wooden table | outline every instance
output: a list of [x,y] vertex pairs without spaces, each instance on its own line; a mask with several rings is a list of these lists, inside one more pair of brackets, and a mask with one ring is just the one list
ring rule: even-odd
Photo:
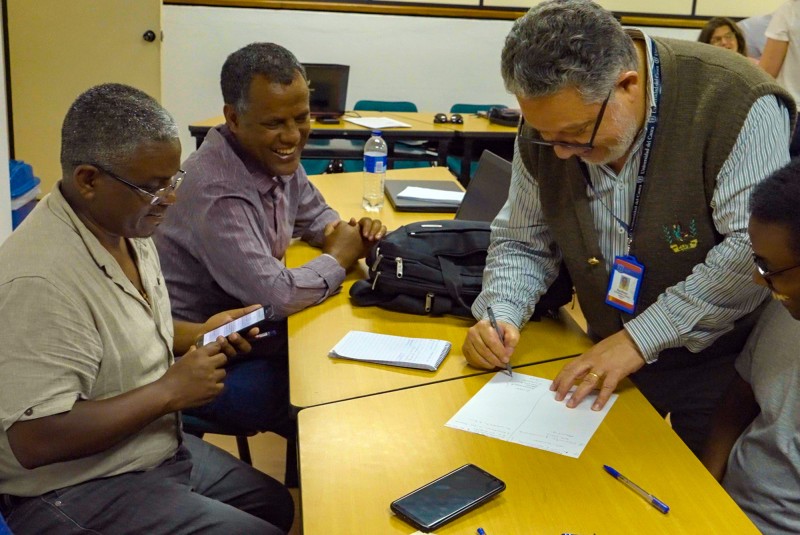
[[[420,316],[389,311],[374,307],[355,307],[350,304],[349,290],[352,283],[366,275],[363,260],[360,268],[349,273],[340,293],[327,299],[322,303],[291,315],[288,320],[289,351],[290,399],[292,405],[301,408],[483,373],[480,369],[468,367],[460,348],[469,328],[475,320],[447,316],[443,317]],[[451,342],[452,349],[436,372],[432,372],[329,358],[328,351],[350,330],[361,330],[393,335],[444,339]],[[582,353],[591,346],[591,342],[576,323],[564,313],[560,320],[544,319],[540,322],[531,322],[523,329],[521,339],[512,360],[514,366],[549,360]],[[360,204],[361,173],[343,173],[310,177],[330,205],[336,208],[344,219],[366,215]],[[389,229],[415,221],[435,219],[452,219],[452,214],[395,212],[387,202],[380,216]],[[445,168],[421,168],[389,171],[388,178],[408,179],[455,180]],[[303,242],[296,242],[287,249],[286,260],[289,267],[302,265],[321,253]]]
[[[506,140],[513,144],[518,128],[489,123],[488,119],[471,114],[461,114],[464,120],[463,124],[444,123],[437,124],[432,121],[436,114],[431,112],[379,112],[359,111],[347,113],[357,113],[362,117],[388,117],[411,124],[412,128],[390,128],[381,131],[390,147],[391,158],[394,141],[426,139],[437,142],[438,162],[440,166],[445,166],[451,140],[458,138],[463,140],[463,148],[459,178],[462,184],[468,184],[470,162],[478,156],[473,157],[474,144],[480,141]],[[370,129],[353,124],[341,119],[339,124],[324,124],[312,121],[311,139],[328,139],[332,140],[351,139],[367,139],[370,135]],[[329,149],[309,146],[303,153],[303,157],[324,158],[344,157],[361,159],[361,150],[353,151],[352,147],[336,145],[335,142]],[[199,147],[209,129],[224,122],[224,116],[218,116],[190,124],[189,129]],[[406,155],[397,158],[408,159]]]
[[[434,129],[445,129],[452,130],[456,139],[461,139],[463,143],[460,171],[458,175],[459,181],[463,184],[468,184],[470,177],[470,164],[473,159],[477,160],[480,154],[473,155],[474,148],[477,143],[484,141],[506,140],[512,145],[517,134],[517,127],[502,126],[491,122],[486,118],[472,114],[462,113],[463,124],[447,123],[433,124],[435,113],[425,112],[393,112],[388,115],[399,120],[414,124],[416,128],[426,125],[432,125]],[[453,114],[447,113],[448,118]]]
[[[490,502],[436,531],[437,535],[474,535],[480,526],[490,535],[643,534],[759,533],[749,520],[630,382],[619,391],[620,396],[578,460],[571,458],[443,426],[492,376],[482,375],[306,409],[299,413],[299,443],[303,524],[304,535],[409,534],[415,530],[392,515],[389,502],[463,464],[474,463],[505,481],[508,489]],[[671,507],[669,514],[662,514],[602,469],[603,463],[612,466]],[[562,361],[520,368],[515,372],[551,378],[561,369]]]
[[[310,140],[332,140],[331,146],[316,146],[307,145],[302,154],[304,158],[350,158],[361,159],[364,151],[361,147],[354,148],[348,143],[335,143],[342,140],[367,140],[371,135],[372,129],[351,123],[341,118],[337,124],[326,124],[311,120]],[[421,121],[414,121],[411,128],[392,128],[382,129],[382,136],[387,142],[390,161],[394,159],[394,145],[397,141],[410,140],[428,140],[437,143],[437,163],[442,166],[446,165],[449,141],[456,135],[451,128],[434,128],[431,121],[430,125]],[[194,123],[189,126],[190,133],[196,140],[196,147],[199,148],[209,129],[225,122],[224,116],[217,116]],[[403,121],[395,113],[359,111],[347,113],[357,113],[359,117],[390,117]],[[404,153],[397,155],[397,159],[416,159],[412,156]]]

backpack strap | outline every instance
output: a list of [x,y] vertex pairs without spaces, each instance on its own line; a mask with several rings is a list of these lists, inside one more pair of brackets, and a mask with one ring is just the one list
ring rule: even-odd
[[463,286],[459,270],[451,258],[444,256],[437,256],[441,270],[444,284],[449,294],[453,301],[458,303],[469,311],[471,307],[465,303],[461,295]]

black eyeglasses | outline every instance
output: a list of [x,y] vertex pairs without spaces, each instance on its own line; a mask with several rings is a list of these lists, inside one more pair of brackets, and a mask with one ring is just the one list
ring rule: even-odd
[[186,175],[185,171],[181,170],[175,175],[171,177],[169,185],[151,192],[132,183],[109,170],[99,164],[90,162],[85,164],[95,167],[105,174],[124,184],[149,198],[149,204],[155,205],[163,201],[173,192],[179,188]]
[[551,141],[545,140],[540,137],[521,137],[521,139],[534,144],[553,147],[560,147],[570,149],[588,149],[590,150],[594,148],[593,144],[598,130],[604,116],[604,113],[614,88],[612,88],[603,102],[600,109],[594,125],[590,139],[587,143],[575,143],[556,141]]
[[434,117],[433,122],[439,124],[450,123],[459,124],[463,124],[463,118],[461,114],[456,113],[452,114],[449,118],[445,113],[437,113]]
[[772,285],[772,277],[777,275],[800,267],[800,264],[798,264],[788,267],[771,271],[768,270],[764,260],[754,253],[752,256],[754,262],[758,273],[764,279],[771,290],[775,291]]

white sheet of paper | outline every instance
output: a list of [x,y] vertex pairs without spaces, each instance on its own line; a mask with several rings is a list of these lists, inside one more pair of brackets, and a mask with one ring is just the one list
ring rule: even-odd
[[618,395],[614,393],[601,411],[594,411],[590,409],[597,396],[595,392],[588,396],[574,409],[567,408],[565,402],[556,402],[555,393],[548,390],[552,380],[525,375],[515,372],[512,377],[498,373],[444,425],[449,427],[504,440],[571,457],[578,458],[600,424],[616,400]]
[[458,191],[451,191],[428,188],[411,186],[405,188],[398,194],[398,198],[407,199],[413,199],[427,201],[448,203],[449,204],[461,204],[465,193]]
[[345,120],[354,124],[372,129],[397,128],[411,128],[410,124],[405,123],[386,117],[350,118],[346,116]]

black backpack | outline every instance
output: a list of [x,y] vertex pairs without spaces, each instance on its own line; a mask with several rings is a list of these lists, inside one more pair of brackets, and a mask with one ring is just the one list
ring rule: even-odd
[[[361,306],[378,306],[385,309],[422,315],[439,315],[448,314],[472,318],[470,307],[481,291],[483,274],[490,238],[490,222],[455,220],[440,220],[419,222],[403,226],[388,234],[372,247],[366,259],[369,270],[369,278],[352,284],[350,294],[353,304]],[[534,318],[556,310],[572,300],[572,282],[563,266],[556,281],[539,301]]]

